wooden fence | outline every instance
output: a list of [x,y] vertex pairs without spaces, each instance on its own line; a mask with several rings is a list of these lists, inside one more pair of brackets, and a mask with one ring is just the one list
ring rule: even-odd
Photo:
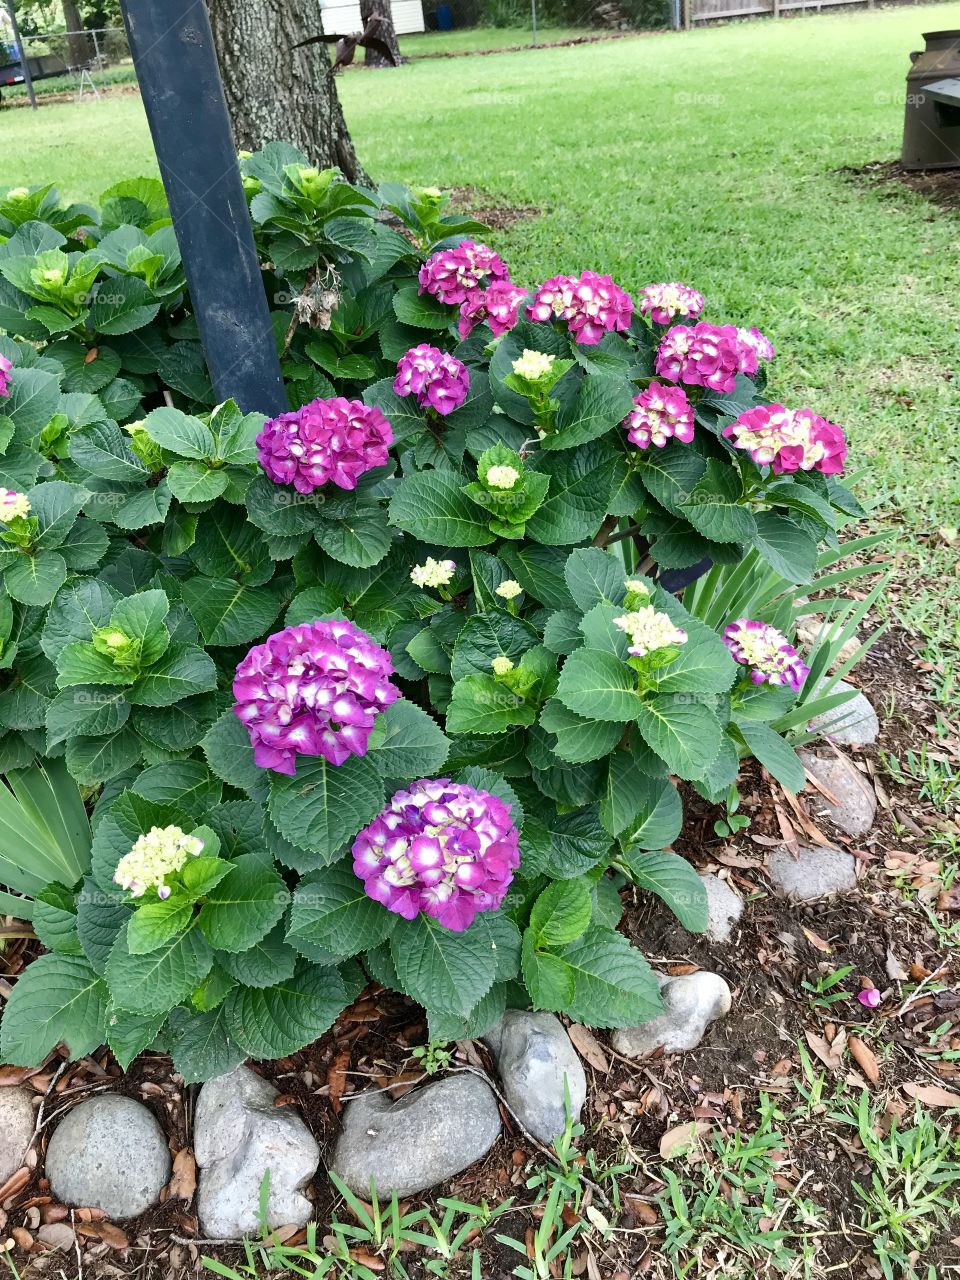
[[732,18],[765,15],[778,17],[782,14],[805,11],[818,12],[825,8],[856,4],[874,8],[874,0],[761,0],[751,3],[740,0],[684,0],[684,25],[688,30],[694,23]]

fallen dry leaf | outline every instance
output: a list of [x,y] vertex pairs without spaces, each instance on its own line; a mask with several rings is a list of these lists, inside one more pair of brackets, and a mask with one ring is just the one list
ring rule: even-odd
[[938,1085],[930,1084],[907,1083],[903,1085],[904,1092],[928,1106],[935,1107],[960,1107],[960,1093],[955,1092]]
[[879,1066],[876,1056],[866,1043],[857,1036],[849,1036],[848,1045],[852,1056],[864,1075],[871,1084],[879,1084],[880,1074]]
[[659,1147],[660,1156],[664,1159],[670,1159],[688,1151],[698,1143],[712,1128],[711,1124],[706,1121],[699,1120],[684,1123],[668,1129],[661,1137]]
[[608,1061],[601,1045],[591,1031],[583,1025],[573,1022],[568,1028],[569,1037],[575,1048],[582,1058],[596,1070],[605,1073],[609,1067]]
[[807,939],[813,947],[825,954],[832,954],[833,948],[819,935],[805,926],[802,926],[802,930]]
[[168,1190],[168,1198],[191,1201],[195,1193],[197,1184],[197,1168],[195,1158],[191,1148],[185,1148],[176,1155],[173,1164],[173,1171]]
[[810,1048],[819,1059],[831,1070],[836,1070],[841,1066],[846,1041],[845,1033],[841,1032],[837,1036],[832,1044],[824,1037],[807,1029],[805,1033],[805,1038]]
[[891,980],[900,981],[906,981],[909,977],[909,973],[902,965],[890,946],[888,945],[886,953],[886,961],[885,966],[887,975]]
[[372,1271],[381,1272],[386,1270],[386,1265],[382,1259],[363,1250],[364,1249],[354,1248],[349,1251],[352,1259]]
[[347,1076],[351,1059],[351,1052],[348,1048],[337,1053],[327,1072],[328,1097],[335,1115],[339,1115],[342,1109],[342,1096],[346,1088]]

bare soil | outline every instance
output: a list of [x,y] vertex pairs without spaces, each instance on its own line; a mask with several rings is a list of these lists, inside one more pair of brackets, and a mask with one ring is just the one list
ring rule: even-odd
[[960,210],[960,165],[952,169],[906,170],[898,160],[871,162],[860,168],[844,168],[840,172],[852,180],[873,186],[886,185],[894,192],[897,185],[905,186],[943,208]]

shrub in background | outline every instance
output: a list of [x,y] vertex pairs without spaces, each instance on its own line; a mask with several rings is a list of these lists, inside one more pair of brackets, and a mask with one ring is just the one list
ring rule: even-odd
[[[244,1058],[284,1057],[317,1038],[371,977],[422,1002],[434,1039],[479,1034],[511,1003],[561,1011],[594,1026],[633,1024],[659,1011],[658,987],[644,958],[617,929],[625,880],[660,895],[691,930],[705,927],[704,890],[691,865],[668,850],[683,822],[678,778],[714,801],[726,795],[750,753],[791,789],[803,784],[797,756],[770,723],[791,714],[805,667],[783,634],[741,626],[745,582],[807,583],[856,502],[837,477],[845,450],[842,432],[812,412],[766,405],[764,364],[774,352],[763,334],[701,321],[702,297],[683,285],[652,285],[635,301],[607,275],[554,276],[528,293],[438,193],[385,184],[372,193],[310,168],[292,148],[276,143],[242,161],[291,407],[274,422],[214,402],[160,184],[136,179],[105,192],[99,209],[62,205],[48,186],[0,197],[0,343],[7,393],[0,418],[1,768],[65,768],[89,797],[93,834],[86,877],[64,876],[23,905],[47,951],[20,978],[5,1008],[0,1049],[6,1061],[35,1064],[62,1038],[79,1055],[106,1040],[123,1064],[152,1043],[167,1047],[188,1081],[215,1074]],[[729,611],[704,621],[656,583],[656,568],[688,568],[707,558],[733,579]]]

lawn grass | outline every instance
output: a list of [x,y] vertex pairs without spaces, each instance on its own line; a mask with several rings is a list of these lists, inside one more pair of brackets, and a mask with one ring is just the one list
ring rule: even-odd
[[[864,187],[838,171],[897,155],[902,127],[904,77],[923,30],[960,26],[960,5],[954,3],[759,22],[471,59],[418,61],[377,76],[374,94],[369,72],[341,77],[340,91],[359,151],[370,171],[383,178],[478,188],[502,205],[536,205],[541,215],[496,238],[517,278],[530,283],[551,273],[591,267],[609,272],[629,290],[662,278],[687,280],[708,295],[710,320],[755,324],[772,336],[780,354],[773,373],[773,387],[789,404],[809,404],[846,428],[866,496],[882,502],[898,567],[892,600],[901,618],[925,634],[928,657],[942,661],[960,642],[960,587],[949,529],[960,526],[960,393],[951,372],[960,369],[958,217],[899,187]],[[124,98],[4,114],[0,185],[55,179],[69,196],[92,196],[122,175],[155,171],[140,101]]]
[[[459,29],[447,32],[426,32],[400,36],[398,42],[402,55],[410,59],[439,53],[476,52],[530,45],[532,40],[532,31],[529,25],[525,27],[511,28],[482,27]],[[538,27],[537,44],[565,41],[586,36],[596,37],[605,33],[594,28],[570,27]]]

